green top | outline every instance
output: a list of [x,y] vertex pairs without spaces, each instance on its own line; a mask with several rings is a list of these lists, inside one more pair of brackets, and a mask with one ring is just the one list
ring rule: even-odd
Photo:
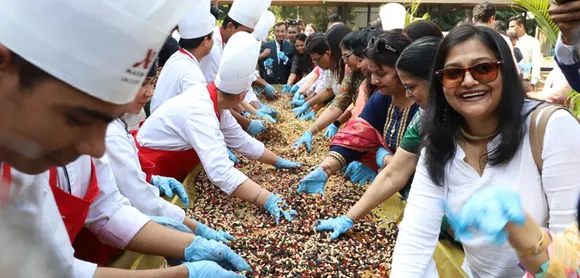
[[403,138],[400,143],[399,147],[406,151],[414,154],[418,154],[420,147],[422,139],[421,131],[422,111],[418,111],[420,112],[415,114],[405,133]]

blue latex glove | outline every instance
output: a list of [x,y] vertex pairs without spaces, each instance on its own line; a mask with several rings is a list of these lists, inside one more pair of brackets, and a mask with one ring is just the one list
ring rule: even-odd
[[289,59],[286,54],[282,51],[279,51],[278,53],[278,57],[282,62],[287,63]]
[[158,188],[169,198],[173,197],[173,193],[175,192],[185,207],[189,207],[189,202],[188,195],[182,183],[173,178],[154,175],[151,178],[151,184]]
[[176,220],[165,217],[157,216],[153,216],[147,215],[150,219],[156,223],[172,229],[188,233],[194,233],[187,226],[180,222]]
[[325,185],[329,177],[322,168],[318,167],[313,171],[309,173],[306,177],[301,180],[298,190],[298,194],[304,192],[311,194],[320,194],[324,195],[324,191]]
[[264,67],[273,67],[274,61],[272,58],[269,58],[265,60],[263,64],[264,64]]
[[310,110],[310,111],[306,113],[302,116],[301,115],[300,119],[305,121],[308,120],[315,120],[316,113],[314,111]]
[[268,106],[264,105],[264,107],[262,107],[258,110],[273,117],[277,117],[279,114],[280,113],[276,110]]
[[263,88],[257,87],[254,91],[257,96],[261,96],[261,95],[264,90]]
[[247,130],[247,132],[251,135],[256,135],[264,131],[266,131],[266,127],[263,125],[263,121],[256,120],[252,120]]
[[272,117],[268,114],[263,112],[262,110],[258,110],[256,115],[262,119],[267,121],[271,123],[275,123],[278,121]]
[[508,237],[505,227],[508,221],[518,225],[524,225],[526,218],[520,200],[518,193],[508,188],[489,186],[473,194],[463,207],[458,215],[454,216],[445,204],[445,210],[450,224],[454,230],[457,239],[462,240],[467,240],[473,237],[472,231],[478,231],[484,233],[492,244],[499,246],[505,243]]
[[290,93],[294,94],[298,92],[300,88],[300,86],[298,85],[293,85],[291,88]]
[[319,231],[333,231],[330,237],[331,241],[337,238],[344,233],[349,230],[354,226],[354,222],[349,218],[345,215],[341,216],[336,218],[332,218],[325,220],[321,219],[318,224],[316,228]]
[[246,117],[250,117],[251,115],[251,113],[247,111],[243,111],[242,114],[242,116]]
[[290,104],[294,107],[298,106],[302,106],[306,101],[303,99],[295,99],[297,100],[292,100]]
[[246,261],[227,246],[216,241],[206,239],[200,236],[196,236],[194,240],[184,251],[185,262],[206,261],[213,261],[228,269],[234,269],[238,271],[245,271],[250,270],[250,266]]
[[305,102],[302,106],[295,108],[290,111],[293,113],[295,113],[296,117],[297,118],[308,111],[309,109],[310,111],[310,104],[306,103]]
[[292,221],[294,215],[297,215],[297,212],[294,210],[284,210],[284,209],[287,205],[284,203],[281,208],[278,204],[278,203],[283,202],[282,198],[274,193],[270,193],[270,195],[267,201],[264,206],[264,207],[269,213],[275,217],[277,226],[279,224],[279,220],[282,214],[288,221]]
[[274,98],[276,96],[275,92],[275,88],[272,85],[268,84],[264,87],[264,91],[266,95],[266,97],[270,98]]
[[326,129],[324,135],[324,137],[333,138],[338,132],[338,127],[334,124],[330,124]]
[[197,222],[197,226],[195,231],[194,234],[203,237],[203,238],[217,241],[224,242],[224,243],[233,240],[235,240],[235,237],[224,231],[217,231],[199,222]]
[[233,152],[228,148],[227,151],[228,149],[228,153],[229,159],[233,162],[235,163],[233,164],[239,164],[239,160]]
[[264,104],[258,99],[257,101],[259,105],[259,108],[262,109],[272,109],[271,107]]
[[294,92],[293,99],[294,100],[303,100],[304,98],[304,96],[300,93],[298,92]]
[[299,168],[301,167],[300,163],[296,162],[293,162],[289,160],[283,159],[285,158],[278,157],[278,158],[274,166],[278,169],[292,169]]
[[242,278],[247,276],[230,271],[224,269],[216,263],[211,261],[199,261],[197,262],[187,262],[183,264],[187,267],[189,273],[187,278],[213,278],[217,277],[222,278]]
[[308,131],[306,131],[298,140],[298,141],[293,144],[293,148],[296,149],[300,148],[302,145],[306,145],[307,151],[310,152],[312,148],[312,140],[313,136],[312,132]]
[[376,154],[376,162],[380,169],[385,167],[384,162],[384,160],[385,156],[389,155],[393,156],[391,155],[393,154],[383,147],[379,148]]
[[290,85],[286,84],[283,87],[282,94],[290,93],[292,87]]
[[373,182],[377,174],[378,173],[367,166],[357,161],[352,161],[348,166],[345,173],[345,176],[349,176],[352,182],[357,183],[360,185],[364,185],[368,181]]

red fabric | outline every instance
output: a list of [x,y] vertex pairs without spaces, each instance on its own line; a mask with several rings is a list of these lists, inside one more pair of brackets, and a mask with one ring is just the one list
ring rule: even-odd
[[[143,155],[141,151],[138,151],[138,156],[140,164],[142,170],[146,175],[146,180],[149,184],[155,167],[155,163],[154,163],[148,159],[145,155]],[[130,133],[133,137],[136,146],[139,146],[136,138],[138,130],[132,130],[134,131],[130,131]]]
[[183,54],[187,55],[189,57],[193,60],[195,60],[193,56],[189,53],[183,49],[181,48],[180,47],[179,52],[181,52]]
[[331,145],[340,146],[360,152],[366,152],[366,154],[358,161],[375,170],[380,169],[376,163],[376,153],[379,148],[382,147],[386,148],[389,152],[394,153],[389,148],[381,134],[370,124],[365,120],[361,118],[359,118],[348,121],[346,125],[336,134],[332,140]]
[[11,188],[12,177],[11,172],[11,168],[7,163],[3,163],[2,168],[2,182],[0,185],[0,204],[5,204],[9,201]]
[[[139,150],[139,157],[142,168],[149,178],[152,175],[157,175],[176,178],[178,181],[183,182],[191,170],[201,162],[197,154],[193,148],[183,151],[172,151],[153,149],[141,146],[139,144],[136,139],[137,132],[131,132],[135,139],[135,142]],[[214,111],[219,122],[220,120],[220,114],[217,105],[217,90],[215,84],[212,82],[206,86],[214,106]]]
[[96,178],[94,166],[91,161],[91,174],[89,187],[84,197],[82,198],[73,195],[61,189],[57,185],[57,178],[56,169],[52,168],[50,171],[50,186],[64,223],[72,243],[75,239],[80,231],[84,226],[91,204],[96,199],[99,194],[99,190],[98,183]]

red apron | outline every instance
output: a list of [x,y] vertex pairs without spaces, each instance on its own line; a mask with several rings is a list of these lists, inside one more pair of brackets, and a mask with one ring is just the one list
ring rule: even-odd
[[[176,151],[158,150],[140,146],[136,139],[137,132],[133,133],[135,138],[135,142],[139,150],[139,156],[142,168],[146,168],[147,165],[143,165],[143,161],[148,161],[154,165],[148,174],[168,177],[172,177],[182,182],[184,181],[187,176],[195,166],[199,164],[200,160],[193,148],[182,151]],[[213,82],[206,86],[214,106],[214,110],[219,122],[220,116],[217,104],[217,90],[215,85]]]

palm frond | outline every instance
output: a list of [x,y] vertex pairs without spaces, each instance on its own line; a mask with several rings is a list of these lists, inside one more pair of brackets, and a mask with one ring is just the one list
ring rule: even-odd
[[569,110],[575,115],[578,117],[580,117],[580,93],[576,92],[577,91],[572,91],[568,96],[567,105],[566,105]]
[[544,32],[547,38],[550,42],[555,43],[559,32],[558,26],[552,21],[548,11],[550,4],[550,0],[513,0],[513,4],[517,4],[534,15],[534,19],[541,31]]

